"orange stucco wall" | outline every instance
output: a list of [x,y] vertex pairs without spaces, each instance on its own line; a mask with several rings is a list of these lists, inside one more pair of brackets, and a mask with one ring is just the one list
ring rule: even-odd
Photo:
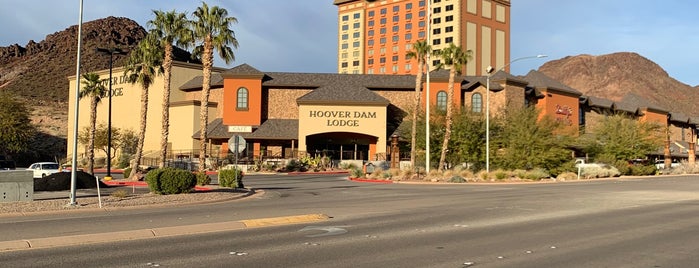
[[544,91],[545,97],[537,102],[537,107],[541,112],[540,117],[546,116],[550,116],[556,120],[564,124],[568,129],[577,133],[579,126],[579,96],[564,93],[555,91]]
[[[256,78],[252,79],[224,79],[223,106],[223,124],[228,125],[257,126],[261,124],[262,91],[261,80]],[[248,90],[248,108],[245,110],[237,110],[237,97],[238,89],[243,87]]]

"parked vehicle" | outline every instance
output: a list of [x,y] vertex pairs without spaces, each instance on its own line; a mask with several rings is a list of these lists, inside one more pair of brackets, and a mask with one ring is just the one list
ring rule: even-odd
[[13,170],[16,168],[15,163],[14,161],[10,160],[0,160],[0,170]]
[[[659,170],[665,169],[665,164],[664,159],[657,159],[655,163],[656,168]],[[670,168],[675,168],[681,165],[676,159],[672,159],[671,165]]]
[[33,172],[33,178],[40,178],[56,173],[60,172],[60,166],[58,163],[52,162],[37,162],[39,163],[34,163],[26,170],[32,170]]

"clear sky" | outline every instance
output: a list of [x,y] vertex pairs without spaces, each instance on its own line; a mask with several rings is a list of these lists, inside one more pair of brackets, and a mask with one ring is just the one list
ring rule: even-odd
[[[546,61],[582,54],[599,55],[625,51],[635,52],[657,63],[673,77],[682,82],[694,86],[699,85],[699,75],[696,66],[699,61],[699,16],[695,15],[699,7],[699,1],[687,0],[597,0],[575,1],[549,0],[512,0],[511,19],[511,59],[545,53],[549,58],[521,61],[513,64],[511,70],[514,75],[526,74],[530,69],[536,69]],[[235,51],[236,59],[228,68],[245,62],[263,71],[315,72],[331,73],[336,72],[337,34],[337,7],[329,0],[230,0],[226,1],[206,1],[210,6],[217,5],[227,9],[230,15],[236,17],[240,23],[232,27],[241,46]],[[30,40],[41,41],[49,34],[60,31],[78,23],[80,0],[0,0],[0,46],[8,46],[17,43],[23,46]],[[152,19],[152,10],[170,10],[185,11],[191,14],[201,2],[189,0],[84,0],[84,22],[111,16],[131,18],[145,27],[148,20]],[[227,67],[223,62],[217,61],[216,66]]]

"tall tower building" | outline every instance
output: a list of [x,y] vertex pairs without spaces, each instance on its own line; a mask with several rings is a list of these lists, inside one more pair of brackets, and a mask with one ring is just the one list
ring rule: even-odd
[[[417,61],[406,57],[407,52],[412,51],[412,43],[429,38],[429,43],[435,50],[443,48],[452,43],[472,52],[473,59],[465,66],[464,75],[483,75],[487,66],[500,68],[510,61],[510,0],[334,0],[334,4],[338,7],[338,72],[354,74],[414,74],[417,70]],[[428,16],[431,16],[431,34],[428,35]],[[439,59],[432,57],[432,66],[439,64]]]

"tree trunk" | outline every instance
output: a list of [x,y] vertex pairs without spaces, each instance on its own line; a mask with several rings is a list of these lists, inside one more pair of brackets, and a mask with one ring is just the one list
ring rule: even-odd
[[139,168],[141,163],[141,159],[143,154],[143,150],[146,128],[147,120],[148,98],[148,88],[147,84],[142,86],[141,101],[141,108],[140,127],[138,135],[138,139],[136,151],[134,158],[131,162],[131,172],[130,176],[133,180],[137,180],[139,175]]
[[96,115],[97,111],[96,109],[98,101],[98,97],[93,96],[89,99],[91,100],[90,105],[90,132],[88,144],[88,149],[87,153],[88,163],[87,169],[90,174],[94,175],[94,161],[95,155],[94,151],[96,131]]
[[412,116],[411,142],[410,161],[411,168],[415,168],[416,162],[416,141],[418,113],[421,109],[420,108],[420,96],[421,88],[422,80],[421,82],[422,76],[422,67],[424,63],[422,60],[418,59],[418,71],[416,75],[415,95],[414,100],[414,108]]
[[444,167],[445,159],[451,134],[452,116],[453,110],[454,88],[454,82],[456,70],[455,71],[455,66],[452,65],[450,69],[449,80],[448,85],[446,113],[445,118],[445,131],[443,143],[440,158],[439,167],[439,171],[443,171]]
[[210,90],[210,82],[213,54],[211,37],[209,34],[205,40],[202,58],[203,70],[203,80],[201,98],[200,121],[201,126],[200,137],[199,165],[198,170],[200,172],[205,172],[206,169],[205,158],[207,150],[207,139],[208,109],[208,105]]
[[165,52],[163,65],[164,71],[164,85],[162,107],[163,112],[162,117],[161,139],[160,150],[160,160],[159,167],[162,168],[164,167],[167,159],[167,150],[169,131],[169,121],[170,93],[171,89],[170,82],[171,78],[172,62],[172,45],[169,44],[165,46]]

